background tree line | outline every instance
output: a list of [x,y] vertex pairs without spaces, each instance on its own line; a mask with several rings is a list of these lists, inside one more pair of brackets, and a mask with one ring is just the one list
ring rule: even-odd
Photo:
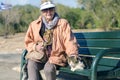
[[[65,18],[70,22],[72,29],[93,29],[100,28],[106,30],[120,29],[120,1],[118,0],[77,0],[78,4],[78,7],[76,8],[72,8],[61,4],[57,4],[57,11],[61,17]],[[0,35],[4,35],[13,34],[20,32],[26,32],[26,31],[28,27],[30,22],[36,19],[37,19],[40,14],[40,12],[39,8],[31,5],[25,5],[23,6],[17,5],[11,8],[12,9],[0,11]]]

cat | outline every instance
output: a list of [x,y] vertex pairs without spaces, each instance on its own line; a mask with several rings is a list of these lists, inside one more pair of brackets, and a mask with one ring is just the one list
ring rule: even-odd
[[71,56],[69,57],[68,58],[68,64],[70,67],[71,71],[82,70],[83,70],[85,66],[83,62],[81,61],[80,57]]

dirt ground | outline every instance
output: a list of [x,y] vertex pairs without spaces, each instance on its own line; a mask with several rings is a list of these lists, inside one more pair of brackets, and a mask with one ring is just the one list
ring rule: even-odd
[[0,39],[0,53],[10,53],[8,52],[15,53],[21,53],[21,52],[24,48],[24,39],[25,33],[21,33],[17,34],[8,36],[8,37],[6,40],[5,38],[1,36]]
[[20,72],[19,74],[20,68],[20,62],[21,54],[24,49],[24,39],[25,33],[20,33],[18,34],[17,34],[9,36],[8,37],[7,39],[4,39],[1,35],[0,40],[0,80],[19,80],[20,78]]

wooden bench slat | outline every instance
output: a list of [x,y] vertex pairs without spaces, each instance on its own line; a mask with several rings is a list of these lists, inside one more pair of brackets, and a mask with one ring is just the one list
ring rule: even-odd
[[115,39],[111,40],[110,38],[109,40],[107,39],[102,40],[104,39],[91,39],[83,40],[77,39],[77,40],[81,47],[94,47],[98,48],[96,47],[101,48],[116,48],[120,47],[120,39]]
[[82,70],[71,71],[69,67],[61,67],[59,71],[61,72],[65,72],[73,74],[83,75],[90,76],[91,73],[89,72],[92,70],[88,69]]
[[[107,56],[103,56],[103,58],[110,59],[120,60],[120,57],[115,57]],[[91,55],[79,54],[79,56],[86,57],[97,57],[95,55]]]
[[108,32],[84,32],[82,33],[78,32],[73,34],[75,35],[77,39],[98,39],[96,38],[101,39],[107,38],[110,39],[114,39],[115,38],[120,39],[120,31],[112,31]]

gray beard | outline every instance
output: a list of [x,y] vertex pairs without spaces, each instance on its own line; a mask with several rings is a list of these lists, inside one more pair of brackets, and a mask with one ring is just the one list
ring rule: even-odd
[[55,13],[53,18],[51,22],[49,23],[48,24],[45,18],[46,17],[42,17],[43,22],[45,26],[45,28],[49,29],[53,29],[56,25],[59,19],[59,17],[57,13]]

